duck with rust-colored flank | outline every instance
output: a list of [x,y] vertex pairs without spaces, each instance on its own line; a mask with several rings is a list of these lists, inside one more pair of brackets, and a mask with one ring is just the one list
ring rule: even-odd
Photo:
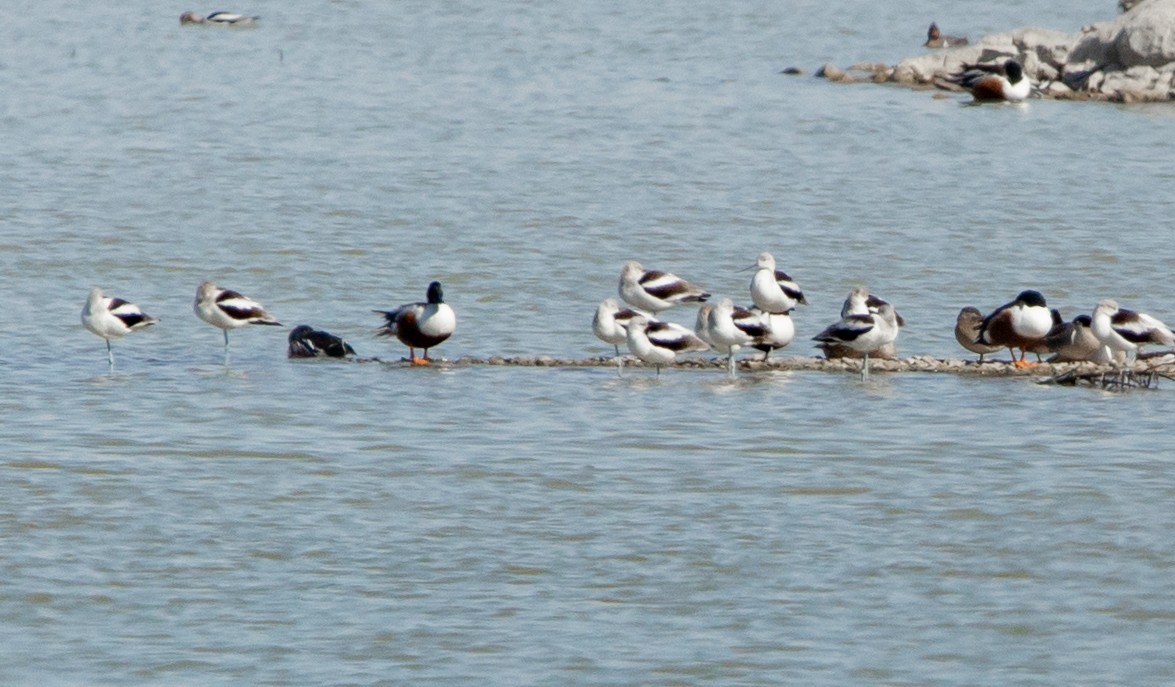
[[[1025,290],[1020,293],[1015,300],[999,307],[982,320],[976,342],[1009,349],[1015,367],[1027,367],[1035,364],[1025,360],[1026,353],[1045,345],[1044,340],[1054,325],[1054,318],[1041,292],[1033,290]],[[1015,348],[1020,348],[1021,353],[1018,360],[1015,355]]]
[[[426,302],[408,303],[389,311],[377,310],[373,311],[384,316],[386,323],[376,333],[382,336],[395,336],[400,342],[409,347],[411,363],[415,365],[426,365],[430,363],[428,350],[447,340],[455,331],[456,319],[454,311],[443,299],[443,291],[440,282],[434,281],[427,287]],[[415,353],[416,348],[423,348],[423,356],[418,358]]]
[[977,102],[1009,101],[1014,102],[1023,101],[1030,95],[1032,87],[1019,62],[1012,58],[1000,65],[976,64],[964,66],[964,70],[949,77],[948,81],[959,85],[968,90]]
[[298,325],[291,332],[288,338],[288,358],[315,358],[322,357],[343,358],[356,354],[354,350],[344,339],[325,331],[317,330],[308,325]]

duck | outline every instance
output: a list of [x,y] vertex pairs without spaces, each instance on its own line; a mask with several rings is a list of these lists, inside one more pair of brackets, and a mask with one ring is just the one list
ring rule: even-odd
[[727,354],[727,365],[729,374],[735,375],[734,355],[741,347],[757,343],[770,334],[770,329],[762,319],[748,309],[736,306],[730,298],[723,298],[714,304],[708,315],[708,326],[709,342],[714,349]]
[[966,306],[960,310],[955,325],[954,334],[957,342],[968,351],[979,354],[979,363],[984,362],[984,356],[1002,350],[1002,347],[980,343],[978,339],[980,325],[984,318],[982,312],[974,306]]
[[1120,353],[1124,355],[1127,362],[1134,362],[1142,346],[1153,343],[1170,347],[1175,345],[1175,334],[1161,321],[1148,314],[1122,308],[1113,299],[1105,299],[1099,302],[1092,315],[1091,330],[1110,357]]
[[226,355],[229,347],[229,330],[249,325],[282,326],[280,321],[265,311],[262,305],[236,291],[222,288],[212,281],[204,281],[198,287],[193,306],[194,313],[202,320],[223,331]]
[[288,339],[288,358],[311,358],[324,357],[343,358],[356,354],[351,345],[341,338],[328,332],[315,329],[308,325],[303,324],[295,327],[290,333]]
[[1052,355],[1048,362],[1080,362],[1085,361],[1110,362],[1110,357],[1100,355],[1104,348],[1092,331],[1092,317],[1088,314],[1079,314],[1070,321],[1055,326],[1046,336],[1045,341]]
[[87,300],[81,312],[81,321],[85,328],[106,341],[109,363],[112,368],[114,364],[111,341],[122,337],[132,332],[156,324],[160,320],[146,313],[136,305],[117,297],[106,297],[101,288],[93,287],[90,292]]
[[[896,311],[890,303],[882,303],[876,311],[852,312],[842,315],[841,320],[828,326],[812,339],[822,344],[842,346],[862,355],[863,361],[861,372],[863,378],[869,375],[869,355],[874,352],[894,343],[899,333]],[[854,305],[867,301],[867,291],[856,287],[850,294],[850,299]]]
[[648,317],[638,314],[631,318],[625,327],[627,334],[626,343],[631,353],[639,359],[655,366],[658,377],[662,366],[673,362],[680,353],[710,350],[710,345],[700,338],[691,330],[675,323],[650,321]]
[[967,37],[943,35],[935,22],[931,22],[927,32],[927,39],[923,47],[939,49],[940,48],[949,48],[969,45]]
[[807,305],[807,300],[798,285],[789,275],[776,269],[776,260],[770,252],[761,252],[751,269],[756,269],[750,284],[751,297],[755,307],[767,313],[788,314],[800,304]]
[[190,11],[186,11],[180,15],[180,24],[212,25],[238,27],[254,27],[261,17],[221,11],[212,12],[205,17]]
[[631,260],[624,263],[620,277],[618,291],[621,299],[635,308],[654,315],[681,303],[705,302],[711,295],[702,288],[671,273],[654,270],[647,270],[637,261]]
[[[409,347],[410,361],[413,365],[430,365],[428,351],[446,340],[455,332],[456,324],[455,312],[443,299],[443,290],[440,281],[431,281],[426,292],[426,302],[408,303],[391,310],[374,310],[385,317],[385,324],[376,331],[379,336],[395,336],[400,342]],[[418,358],[415,354],[415,348],[423,348],[423,356]]]
[[[1011,354],[1013,364],[1017,367],[1026,367],[1036,364],[1025,360],[1026,353],[1044,344],[1044,339],[1054,326],[1054,317],[1043,295],[1038,291],[1029,289],[1019,293],[1014,301],[1001,306],[986,316],[981,322],[976,342],[986,345],[1007,348]],[[1014,351],[1018,347],[1021,351],[1020,357],[1017,361]]]
[[1023,72],[1023,68],[1019,62],[1010,58],[1001,65],[973,64],[963,64],[963,71],[950,76],[947,81],[960,85],[971,93],[976,102],[999,101],[1007,101],[1016,102],[1025,100],[1031,93],[1032,87],[1030,82]]

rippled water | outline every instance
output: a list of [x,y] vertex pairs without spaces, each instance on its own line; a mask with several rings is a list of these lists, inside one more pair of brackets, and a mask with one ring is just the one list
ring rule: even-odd
[[[1166,685],[1175,682],[1175,557],[1169,390],[1116,396],[1007,379],[769,372],[727,377],[720,372],[460,366],[431,369],[286,361],[283,330],[235,331],[230,365],[224,366],[220,334],[190,313],[196,285],[207,277],[256,297],[288,324],[306,322],[346,336],[363,355],[395,359],[402,350],[372,336],[375,309],[417,299],[436,277],[459,314],[458,332],[436,355],[597,357],[610,351],[589,332],[595,303],[614,293],[620,263],[633,257],[744,301],[753,256],[770,249],[809,295],[790,355],[809,355],[808,338],[834,319],[847,289],[861,283],[895,303],[909,322],[898,343],[902,354],[961,356],[950,329],[959,306],[994,307],[1035,286],[1069,317],[1108,296],[1172,321],[1171,180],[1170,109],[1035,101],[1019,107],[966,107],[960,97],[779,75],[782,67],[897,59],[917,52],[928,21],[971,35],[1034,24],[1069,30],[1112,15],[1112,3],[945,5],[786,3],[581,4],[286,3],[234,8],[264,15],[255,31],[179,28],[179,8],[136,2],[117,11],[25,2],[1,31],[0,269],[8,276],[0,366],[0,682],[7,684],[775,684]],[[96,285],[137,302],[163,322],[116,343],[113,372],[100,342],[77,323],[87,289]]]

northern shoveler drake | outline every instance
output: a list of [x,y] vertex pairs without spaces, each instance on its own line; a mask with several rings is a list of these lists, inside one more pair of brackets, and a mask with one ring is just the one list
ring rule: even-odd
[[653,270],[646,271],[638,261],[627,261],[622,268],[618,289],[620,297],[627,303],[644,312],[655,314],[668,309],[680,303],[705,301],[711,296],[704,289],[670,273]]
[[315,329],[307,325],[298,325],[291,332],[288,338],[288,358],[311,358],[324,357],[343,358],[356,353],[351,345],[341,338],[327,332]]
[[131,332],[157,323],[159,319],[143,312],[138,306],[119,298],[105,296],[100,288],[93,288],[89,294],[88,299],[81,312],[81,321],[85,328],[106,341],[109,363],[112,367],[114,363],[111,340],[120,338]]
[[628,348],[635,356],[643,361],[654,365],[659,377],[661,366],[674,362],[679,353],[709,350],[710,346],[689,329],[674,323],[650,321],[646,316],[639,314],[630,319],[626,327]]
[[716,303],[708,314],[708,324],[709,342],[715,350],[726,353],[729,373],[733,375],[735,371],[734,356],[739,348],[757,343],[770,334],[770,329],[760,317],[746,308],[737,307],[730,298],[723,298]]
[[1175,346],[1175,336],[1164,323],[1147,314],[1120,308],[1115,300],[1106,299],[1099,302],[1093,313],[1091,327],[1092,333],[1108,351],[1109,356],[1121,352],[1129,359],[1137,359],[1137,355],[1142,346],[1153,343],[1168,346]]
[[226,354],[229,346],[229,330],[253,324],[262,325],[281,326],[280,322],[274,317],[268,314],[259,303],[235,291],[221,288],[211,281],[204,281],[198,288],[193,306],[194,313],[203,321],[223,330]]
[[[1007,348],[1012,356],[1012,361],[1016,367],[1026,367],[1034,364],[1025,359],[1026,353],[1044,344],[1044,339],[1051,330],[1054,323],[1053,314],[1048,307],[1044,297],[1039,291],[1025,290],[1020,293],[1014,301],[1001,306],[985,317],[981,323],[976,341],[983,344]],[[1019,348],[1021,352],[1020,359],[1016,359],[1013,348]]]
[[[896,312],[891,304],[885,303],[877,307],[877,312],[851,312],[842,316],[840,321],[829,326],[812,339],[826,345],[841,345],[863,355],[862,376],[867,378],[869,366],[869,354],[893,343],[898,336],[899,326]],[[854,288],[848,300],[857,303],[865,302],[868,296],[864,289]]]
[[985,319],[980,310],[972,306],[968,306],[961,309],[957,317],[954,332],[957,342],[969,351],[979,354],[979,362],[983,362],[986,354],[998,352],[1002,347],[978,342],[980,324]]
[[769,313],[753,307],[751,311],[760,317],[767,327],[768,333],[757,342],[753,344],[753,347],[764,352],[763,362],[767,361],[772,351],[786,347],[793,341],[795,333],[794,323],[789,313]]
[[969,45],[967,37],[943,35],[935,22],[931,22],[927,32],[927,40],[924,44],[924,47],[931,48],[948,48]]
[[[374,310],[385,317],[386,323],[376,333],[382,336],[396,336],[400,342],[409,347],[411,363],[415,365],[429,365],[428,350],[447,340],[455,332],[456,322],[455,313],[449,305],[444,302],[442,286],[437,280],[429,284],[426,296],[428,301],[405,304],[389,311]],[[416,357],[415,348],[423,348],[423,357]]]
[[186,11],[180,15],[180,24],[215,25],[237,27],[248,27],[255,26],[260,17],[245,15],[237,13],[219,11],[203,16],[190,11]]
[[751,297],[754,305],[764,312],[785,314],[790,312],[800,304],[808,304],[798,285],[789,275],[776,269],[776,261],[770,253],[764,252],[758,256],[750,286]]
[[948,80],[969,90],[976,101],[1022,101],[1030,95],[1032,87],[1019,62],[1013,59],[1009,59],[1001,65],[986,65],[982,64],[964,65],[964,71],[951,76]]

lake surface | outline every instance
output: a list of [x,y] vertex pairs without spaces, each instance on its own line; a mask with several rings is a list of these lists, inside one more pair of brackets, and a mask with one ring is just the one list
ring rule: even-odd
[[[1030,24],[1066,30],[1113,17],[1113,2],[964,4],[788,3],[267,3],[227,8],[263,15],[256,30],[179,27],[180,7],[134,0],[117,9],[20,2],[1,31],[0,266],[8,284],[0,336],[0,684],[1150,685],[1175,683],[1175,473],[1172,389],[1117,395],[1002,379],[913,374],[875,375],[670,369],[546,368],[287,361],[284,328],[235,330],[227,366],[220,333],[191,314],[196,286],[207,278],[256,298],[288,325],[308,323],[346,337],[363,356],[395,361],[407,350],[374,334],[376,309],[422,299],[429,280],[440,279],[460,324],[434,356],[596,358],[612,351],[591,335],[590,318],[628,258],[675,272],[744,303],[755,255],[769,249],[812,303],[796,313],[797,341],[776,355],[812,355],[809,338],[837,318],[843,296],[857,284],[893,302],[908,322],[897,343],[901,355],[963,356],[950,329],[963,304],[989,310],[1034,287],[1068,318],[1106,298],[1175,321],[1175,289],[1171,288],[1175,109],[1038,101],[1019,106],[967,107],[965,97],[780,75],[782,68],[897,60],[918,53],[928,22],[971,37]],[[114,343],[115,367],[77,318],[91,286],[138,303],[162,323]],[[692,308],[665,315],[692,324]]]

